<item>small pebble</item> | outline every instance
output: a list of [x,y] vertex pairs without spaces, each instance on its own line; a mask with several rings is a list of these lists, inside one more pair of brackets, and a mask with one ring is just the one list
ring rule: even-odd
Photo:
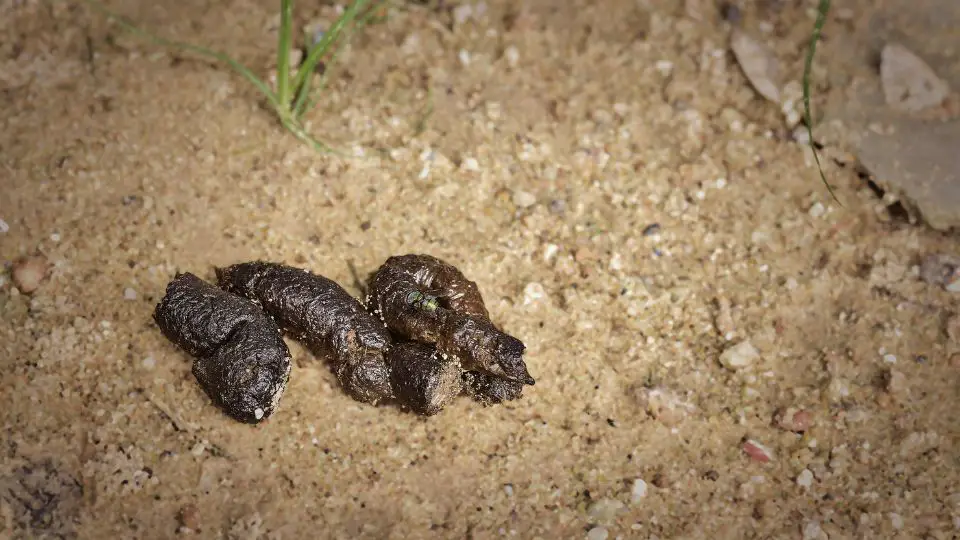
[[813,424],[813,415],[808,411],[791,407],[778,412],[775,416],[775,420],[778,427],[787,431],[802,433],[810,429]]
[[883,357],[883,362],[891,364],[895,364],[897,360],[896,356],[892,354],[885,354]]
[[609,498],[604,498],[598,500],[591,505],[588,511],[589,516],[594,522],[603,523],[608,523],[613,521],[618,513],[624,508],[624,504],[618,500]]
[[61,238],[60,234],[55,232],[50,235],[50,240],[54,242],[60,242]]
[[748,341],[743,341],[725,350],[721,355],[719,359],[720,363],[725,367],[732,370],[738,370],[746,367],[752,364],[760,358],[759,351]]
[[609,534],[606,528],[597,526],[590,529],[587,534],[587,540],[606,540]]
[[737,29],[732,32],[730,46],[739,65],[750,83],[759,94],[773,103],[781,103],[781,94],[779,78],[779,68],[777,59],[769,48],[762,42]]
[[513,484],[505,484],[504,487],[505,494],[509,497],[512,497],[514,493],[514,489],[512,485]]
[[531,282],[526,285],[524,289],[524,304],[527,305],[535,303],[546,296],[545,288],[539,282]]
[[811,487],[813,480],[813,474],[810,470],[805,468],[800,473],[797,477],[796,480],[797,485],[804,488],[808,488]]
[[475,158],[469,157],[464,159],[461,165],[461,169],[467,171],[476,172],[480,170],[478,161]]
[[0,234],[4,234],[10,231],[10,227],[7,222],[2,219],[0,219]]
[[822,217],[825,214],[826,210],[823,204],[817,201],[814,205],[812,205],[808,211],[808,213],[811,217],[816,218]]
[[803,540],[823,540],[828,538],[817,521],[808,521],[803,525],[802,530]]
[[648,485],[643,479],[639,479],[639,478],[634,480],[631,493],[631,500],[634,504],[639,503],[642,499],[646,497],[648,492]]
[[888,516],[890,518],[892,527],[897,530],[903,529],[904,524],[904,520],[899,514],[895,513],[889,513]]
[[566,204],[565,200],[561,199],[553,199],[549,205],[549,209],[552,213],[557,214],[563,214],[566,209]]
[[767,448],[755,440],[749,439],[743,443],[743,451],[753,460],[764,463],[771,461],[773,458],[773,453]]
[[519,61],[519,54],[518,49],[514,46],[510,46],[504,51],[504,55],[508,65],[515,68]]
[[519,190],[514,192],[512,198],[513,203],[518,207],[523,208],[527,208],[534,205],[537,201],[536,196],[528,192]]
[[155,361],[153,357],[151,356],[147,356],[147,357],[143,359],[142,364],[143,367],[147,369],[153,369],[155,365]]
[[125,299],[128,300],[136,300],[137,298],[137,293],[133,288],[127,287],[126,289],[125,287],[123,294]]
[[179,510],[177,518],[181,527],[194,531],[198,531],[200,528],[200,520],[199,511],[196,505],[192,504],[185,505]]
[[12,279],[19,292],[28,294],[31,293],[37,289],[46,275],[48,267],[46,259],[39,256],[24,257],[15,263],[12,272]]

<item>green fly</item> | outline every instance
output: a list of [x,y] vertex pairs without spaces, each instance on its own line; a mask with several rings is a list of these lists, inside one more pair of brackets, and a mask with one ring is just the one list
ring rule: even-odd
[[424,294],[416,290],[412,290],[406,296],[405,303],[417,309],[421,309],[428,312],[434,312],[439,306],[439,302],[437,297],[429,294]]

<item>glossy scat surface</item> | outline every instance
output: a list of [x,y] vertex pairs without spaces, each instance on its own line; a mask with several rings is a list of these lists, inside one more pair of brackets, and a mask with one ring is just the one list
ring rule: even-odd
[[[246,422],[257,422],[274,413],[290,371],[289,354],[279,332],[304,343],[314,354],[330,364],[342,388],[356,401],[372,404],[390,401],[421,415],[435,415],[463,392],[485,406],[521,398],[523,385],[534,383],[523,360],[524,346],[520,340],[499,330],[491,321],[477,286],[449,263],[428,255],[392,256],[371,278],[369,302],[373,305],[365,307],[336,282],[304,269],[265,261],[246,262],[215,269],[219,289],[191,274],[178,274],[168,286],[166,296],[157,307],[155,318],[164,335],[195,358],[193,371],[204,390],[231,415]],[[282,356],[285,363],[270,372],[270,354]]]
[[290,354],[277,326],[266,314],[250,301],[220,289],[190,273],[179,274],[168,284],[165,295],[154,311],[154,319],[164,335],[194,358],[192,371],[200,385],[210,398],[233,418],[248,423],[256,423],[268,417],[274,412],[287,384],[291,366]]
[[286,334],[303,342],[314,354],[331,362],[342,387],[353,397],[362,402],[373,403],[394,398],[383,354],[390,342],[390,336],[382,322],[365,310],[361,303],[334,281],[303,269],[262,261],[254,261],[216,269],[219,286],[224,289],[252,300],[277,322]]

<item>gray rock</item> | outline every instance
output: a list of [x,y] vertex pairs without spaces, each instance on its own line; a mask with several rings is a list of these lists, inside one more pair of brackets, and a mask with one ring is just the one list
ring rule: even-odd
[[904,119],[896,122],[891,134],[883,135],[868,131],[860,145],[858,156],[861,163],[874,177],[877,184],[899,196],[908,212],[922,219],[932,228],[943,231],[960,227],[960,142],[960,121],[944,122],[928,122]]

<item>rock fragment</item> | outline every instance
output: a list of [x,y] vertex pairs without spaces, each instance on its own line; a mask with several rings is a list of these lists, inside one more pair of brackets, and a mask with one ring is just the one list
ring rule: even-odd
[[748,80],[758,93],[766,99],[779,105],[780,99],[779,66],[777,61],[772,52],[760,42],[756,40],[741,30],[737,29],[732,32],[730,46],[736,59]]
[[950,92],[949,86],[920,58],[901,44],[891,43],[885,46],[881,54],[880,74],[886,103],[893,108],[907,112],[917,112],[927,108],[940,105]]

